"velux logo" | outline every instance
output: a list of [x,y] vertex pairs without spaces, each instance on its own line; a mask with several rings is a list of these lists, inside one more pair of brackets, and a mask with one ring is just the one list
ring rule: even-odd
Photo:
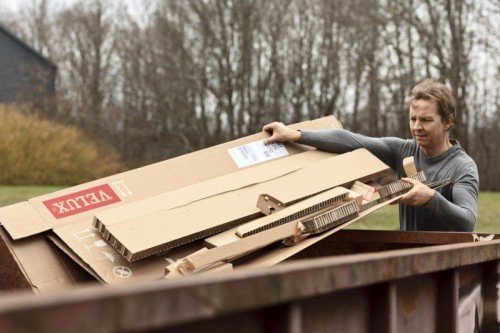
[[91,188],[49,200],[43,202],[46,207],[53,215],[57,219],[63,218],[104,206],[121,201],[117,195],[107,183],[106,184]]

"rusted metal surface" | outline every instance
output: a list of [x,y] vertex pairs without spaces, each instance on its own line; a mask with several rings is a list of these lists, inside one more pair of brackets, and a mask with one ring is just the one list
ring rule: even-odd
[[[0,297],[0,328],[6,332],[158,332],[277,332],[441,332],[497,332],[500,319],[499,302],[500,240],[439,245],[423,245],[425,239],[430,244],[437,235],[415,235],[402,235],[394,244],[403,244],[406,236],[407,245],[413,242],[414,247],[380,252],[293,260],[265,269],[242,269],[220,275],[198,275],[170,281],[162,281],[112,288],[97,286],[84,287],[62,293],[35,296],[20,294],[5,294]],[[363,237],[362,232],[354,232],[359,241]]]
[[[423,232],[364,230],[341,230],[295,255],[294,258],[306,258],[328,256],[376,252],[390,250],[411,248],[438,245],[474,242],[474,235],[477,237],[487,237],[491,234],[478,234],[447,232]],[[500,239],[500,235],[494,235],[494,239]]]

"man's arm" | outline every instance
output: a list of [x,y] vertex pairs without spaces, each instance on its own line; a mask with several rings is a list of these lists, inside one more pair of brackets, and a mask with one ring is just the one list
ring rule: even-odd
[[292,129],[280,122],[273,122],[263,127],[263,131],[268,133],[271,136],[263,141],[265,145],[275,142],[296,142],[312,146],[320,150],[335,153],[345,153],[360,148],[365,148],[381,159],[386,161],[390,159],[391,149],[389,145],[384,141],[378,138],[373,138],[354,133],[343,129],[335,129],[304,131],[303,132]]
[[453,185],[452,192],[453,202],[448,200],[437,191],[425,205],[426,208],[431,210],[435,216],[449,228],[454,231],[473,232],[477,221],[478,199],[478,181],[477,172],[472,172],[464,176],[457,182]]

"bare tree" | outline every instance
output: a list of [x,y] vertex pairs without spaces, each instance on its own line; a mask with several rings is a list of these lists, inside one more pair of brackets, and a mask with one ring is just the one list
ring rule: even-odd
[[102,0],[94,0],[90,2],[80,2],[60,13],[58,17],[58,37],[60,38],[58,60],[61,73],[61,93],[66,101],[66,106],[72,108],[67,111],[76,124],[92,135],[99,137],[105,130],[107,123],[106,109],[112,107],[115,97],[114,86],[115,82],[114,51],[114,43],[112,32],[111,14]]

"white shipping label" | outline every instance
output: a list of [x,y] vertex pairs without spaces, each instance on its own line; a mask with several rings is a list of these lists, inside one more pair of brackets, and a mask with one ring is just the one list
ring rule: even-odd
[[284,145],[278,142],[267,145],[264,144],[263,140],[259,140],[251,143],[229,149],[227,150],[240,169],[242,168],[256,164],[284,156],[288,156],[289,154]]

